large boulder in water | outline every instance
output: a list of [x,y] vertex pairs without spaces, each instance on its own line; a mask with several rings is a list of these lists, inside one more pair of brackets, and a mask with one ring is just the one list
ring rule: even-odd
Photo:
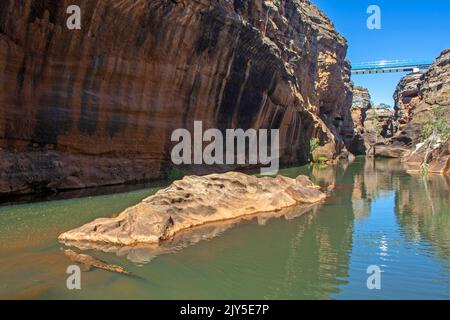
[[168,187],[145,199],[138,204],[127,209],[114,218],[100,218],[78,228],[64,233],[59,236],[60,241],[82,241],[107,243],[117,245],[131,245],[141,243],[158,243],[164,240],[169,239],[179,232],[210,223],[238,218],[255,214],[274,211],[300,204],[312,204],[325,199],[326,195],[305,176],[300,176],[295,179],[281,176],[274,177],[258,177],[236,172],[229,172],[222,174],[213,174],[205,176],[189,176],[174,182]]

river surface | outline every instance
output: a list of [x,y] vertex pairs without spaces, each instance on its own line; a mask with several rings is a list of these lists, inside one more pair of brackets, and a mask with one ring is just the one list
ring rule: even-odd
[[[218,235],[176,251],[157,256],[147,263],[140,263],[128,255],[95,251],[85,252],[104,261],[121,265],[139,277],[132,277],[96,269],[84,270],[81,275],[81,290],[68,290],[66,286],[66,268],[73,263],[61,251],[62,246],[56,239],[59,234],[99,217],[111,216],[157,191],[153,188],[117,194],[0,207],[0,298],[67,299],[450,299],[450,238],[449,195],[450,179],[433,175],[426,178],[406,173],[397,160],[367,160],[358,157],[353,163],[326,167],[307,166],[282,170],[281,174],[293,177],[304,173],[324,187],[336,185],[327,201],[311,210],[284,217],[246,221],[227,228]],[[375,266],[381,270],[380,289],[367,289],[368,266]]]

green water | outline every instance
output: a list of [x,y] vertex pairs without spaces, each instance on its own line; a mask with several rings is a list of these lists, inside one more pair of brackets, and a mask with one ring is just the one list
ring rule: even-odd
[[[0,298],[77,299],[247,299],[440,299],[450,299],[450,233],[449,202],[450,179],[439,176],[424,177],[406,174],[396,160],[367,161],[358,158],[354,163],[322,168],[308,166],[283,170],[282,174],[289,176],[305,174],[323,186],[335,185],[335,189],[324,204],[295,218],[287,219],[282,217],[258,223],[254,220],[238,224],[217,236],[175,252],[158,256],[146,264],[132,262],[124,255],[88,251],[88,253],[107,262],[121,265],[140,277],[131,277],[100,270],[82,272],[82,289],[71,291],[66,288],[66,269],[71,263],[63,253],[56,237],[62,232],[101,216],[111,216],[158,190],[148,189],[112,195],[0,207]],[[369,290],[366,285],[367,267],[375,264],[381,268],[381,290]]]

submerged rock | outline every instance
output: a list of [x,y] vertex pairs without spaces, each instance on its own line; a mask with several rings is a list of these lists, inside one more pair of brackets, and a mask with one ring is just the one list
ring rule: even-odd
[[138,264],[144,264],[148,263],[158,256],[173,253],[203,241],[218,237],[228,230],[240,224],[254,220],[257,224],[262,226],[266,224],[268,220],[276,218],[283,218],[290,220],[303,215],[317,212],[321,205],[314,204],[306,204],[299,206],[295,206],[276,211],[260,213],[249,215],[234,219],[209,223],[195,227],[177,234],[172,239],[156,243],[142,243],[125,246],[99,242],[77,241],[63,241],[65,246],[74,247],[80,250],[92,250],[115,254],[121,257],[125,257],[132,262]]
[[168,188],[161,190],[138,204],[125,210],[116,217],[97,219],[85,225],[59,235],[59,241],[72,241],[97,242],[116,245],[132,245],[141,243],[152,244],[159,244],[165,240],[171,239],[177,234],[208,223],[230,220],[259,213],[271,212],[276,211],[299,204],[313,204],[325,199],[326,195],[305,176],[300,176],[295,179],[281,176],[260,178],[236,172],[231,172],[223,174],[213,174],[205,176],[188,176],[171,184]]
[[64,254],[72,261],[76,263],[84,265],[90,268],[96,268],[117,273],[128,275],[133,275],[122,267],[117,265],[107,263],[103,261],[97,259],[89,255],[76,253],[72,250],[68,249],[69,250],[64,250]]

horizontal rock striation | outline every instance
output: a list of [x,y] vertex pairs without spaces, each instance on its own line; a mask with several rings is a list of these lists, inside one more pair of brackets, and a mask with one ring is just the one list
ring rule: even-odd
[[441,53],[427,72],[423,73],[415,73],[405,76],[400,82],[394,95],[396,103],[396,111],[400,119],[401,123],[404,123],[398,137],[407,144],[414,145],[418,143],[423,126],[429,118],[434,107],[439,106],[444,110],[444,114],[450,124],[450,48]]
[[414,110],[414,106],[420,98],[419,97],[419,85],[421,81],[424,71],[420,71],[411,73],[402,78],[396,88],[394,95],[395,105],[394,109],[395,111],[395,115],[398,120],[400,125],[400,129],[403,130],[406,124],[410,122]]
[[[330,20],[307,0],[256,1],[198,0],[192,1],[170,0],[132,0],[110,1],[68,0],[32,0],[28,1],[2,0],[0,7],[0,194],[29,193],[110,185],[164,177],[170,164],[171,134],[176,127],[192,130],[194,120],[202,120],[205,128],[253,128],[280,129],[281,163],[306,162],[309,156],[309,139],[317,136],[334,156],[342,150],[352,124],[350,112],[351,94],[348,63],[345,59],[347,43],[335,30]],[[82,13],[82,30],[68,30],[66,9],[70,5],[79,5]]]
[[[401,125],[400,130],[393,138],[391,148],[403,148],[405,151],[401,153],[402,158],[409,166],[411,170],[419,170],[428,148],[419,140],[424,126],[433,115],[435,108],[440,108],[447,123],[450,127],[450,49],[445,49],[434,62],[428,71],[421,73],[415,73],[408,75],[401,80],[394,95],[396,102],[396,111]],[[450,145],[448,141],[442,144],[438,147],[433,149],[429,158],[429,168],[431,172],[450,174]]]
[[224,174],[215,174],[204,176],[187,176],[136,205],[127,209],[115,218],[105,218],[97,219],[79,228],[64,233],[59,236],[59,240],[101,243],[105,243],[114,245],[155,244],[171,239],[178,233],[215,222],[230,220],[259,213],[276,211],[299,204],[313,204],[325,199],[326,195],[305,176],[300,176],[295,179],[279,176],[275,178],[267,177],[259,178],[236,172],[229,172]]

